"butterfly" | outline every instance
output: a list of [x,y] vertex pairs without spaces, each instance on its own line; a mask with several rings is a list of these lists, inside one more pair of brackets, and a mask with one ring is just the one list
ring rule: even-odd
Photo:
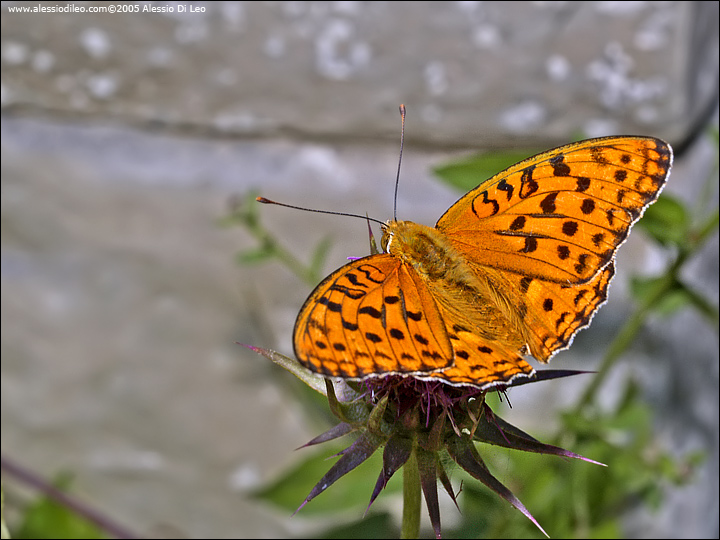
[[433,228],[409,221],[390,220],[383,225],[382,252],[349,262],[328,276],[315,288],[301,308],[294,327],[294,353],[303,366],[325,376],[360,380],[370,377],[401,375],[484,389],[534,375],[534,368],[524,359],[528,355],[545,364],[558,351],[568,348],[577,332],[589,325],[595,312],[606,301],[608,286],[614,274],[614,256],[633,225],[662,190],[673,162],[672,148],[657,138],[620,136],[591,139],[555,148],[519,162],[477,186],[449,208]]

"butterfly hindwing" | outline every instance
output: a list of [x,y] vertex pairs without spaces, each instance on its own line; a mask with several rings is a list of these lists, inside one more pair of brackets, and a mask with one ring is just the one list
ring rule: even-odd
[[[531,376],[535,371],[520,355],[518,350],[514,350],[501,341],[490,341],[471,331],[457,328],[450,332],[450,340],[453,347],[454,362],[452,366],[438,372],[431,373],[433,377],[441,379],[453,385],[471,385],[483,388],[497,384],[508,383],[518,376]],[[452,329],[452,315],[448,313],[443,313],[446,323]]]
[[561,285],[551,282],[519,276],[515,277],[517,290],[524,295],[523,303],[526,307],[524,333],[530,354],[542,362],[546,362],[557,352],[569,347],[576,333],[589,325],[595,312],[607,300],[607,290],[614,273],[614,265],[611,261],[595,278],[586,283],[575,285]]

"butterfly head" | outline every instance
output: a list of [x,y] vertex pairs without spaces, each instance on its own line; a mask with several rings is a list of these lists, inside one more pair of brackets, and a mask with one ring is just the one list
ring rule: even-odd
[[381,240],[381,245],[384,252],[392,255],[413,266],[419,271],[435,274],[442,271],[448,264],[447,258],[452,250],[447,241],[437,229],[410,221],[389,220],[383,227],[383,234]]
[[408,221],[388,220],[382,227],[381,246],[384,253],[388,253],[396,255],[401,255],[404,251],[404,247],[411,238],[412,234],[411,230],[413,226],[418,227],[415,223]]

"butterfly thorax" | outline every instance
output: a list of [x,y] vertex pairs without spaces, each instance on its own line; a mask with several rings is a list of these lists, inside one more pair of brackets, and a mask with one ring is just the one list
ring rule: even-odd
[[442,279],[450,272],[461,264],[461,257],[441,232],[436,229],[409,221],[389,221],[384,227],[381,242],[384,251],[397,257],[409,264],[422,276],[432,280]]

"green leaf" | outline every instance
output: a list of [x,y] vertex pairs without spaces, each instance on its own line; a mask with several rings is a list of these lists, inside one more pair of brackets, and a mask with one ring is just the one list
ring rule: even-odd
[[236,261],[241,264],[254,264],[264,262],[275,255],[275,251],[268,246],[259,246],[261,247],[246,250],[236,255]]
[[684,205],[676,199],[668,195],[662,195],[656,202],[647,209],[642,219],[638,225],[655,239],[659,243],[664,246],[678,245],[682,245],[686,240],[690,224],[690,219],[687,211]]
[[316,538],[335,539],[339,538],[352,539],[365,539],[369,538],[380,539],[389,539],[398,538],[400,532],[394,523],[391,515],[387,513],[376,513],[368,516],[362,519],[341,526],[328,529],[320,533]]
[[434,168],[433,172],[446,183],[465,192],[477,186],[495,174],[534,154],[531,150],[526,151],[509,151],[498,153],[485,153]]
[[632,277],[630,285],[630,291],[634,299],[641,304],[646,304],[662,292],[667,285],[668,279],[672,279],[665,276],[653,277],[648,278],[644,277]]
[[668,316],[677,311],[693,304],[693,297],[680,282],[675,281],[668,287],[668,276],[662,276],[657,278],[648,278],[634,277],[631,281],[631,292],[634,298],[643,305],[649,305],[655,313],[664,316]]
[[[70,509],[49,498],[43,496],[28,507],[23,516],[23,521],[15,535],[16,539],[26,538],[31,539],[97,539],[106,537],[99,528],[79,516]],[[71,476],[67,474],[62,474],[52,483],[59,489],[66,491],[71,483]]]

